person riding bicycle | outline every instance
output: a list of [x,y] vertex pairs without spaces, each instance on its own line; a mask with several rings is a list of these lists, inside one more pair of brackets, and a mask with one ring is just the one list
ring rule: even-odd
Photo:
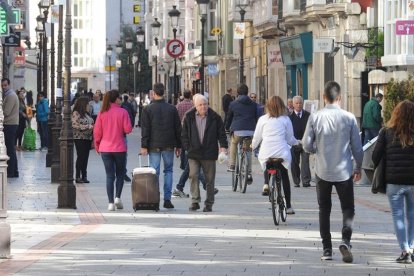
[[295,139],[291,121],[288,116],[288,111],[282,99],[277,96],[273,96],[266,102],[266,114],[260,117],[255,130],[252,143],[252,149],[260,148],[258,158],[265,175],[266,182],[263,187],[263,195],[269,195],[269,181],[266,169],[266,164],[269,158],[279,158],[284,160],[280,169],[287,210],[287,214],[294,214],[294,211],[291,205],[291,200],[290,183],[288,173],[291,162],[291,153],[290,148],[294,145],[298,145],[299,141]]
[[[257,104],[251,100],[248,94],[248,87],[244,84],[240,84],[237,90],[238,98],[230,104],[229,108],[227,121],[225,126],[226,130],[230,130],[232,134],[231,137],[230,154],[229,165],[227,171],[231,172],[235,171],[235,167],[237,150],[237,146],[243,137],[252,137],[255,129],[258,117],[257,110]],[[251,154],[247,154],[248,172],[247,183],[251,184],[253,180],[251,173]],[[245,140],[245,147],[250,147],[251,139]]]

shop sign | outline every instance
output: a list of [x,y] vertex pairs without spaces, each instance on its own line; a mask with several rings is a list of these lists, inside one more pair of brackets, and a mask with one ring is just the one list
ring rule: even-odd
[[331,38],[314,38],[313,41],[313,52],[316,53],[329,53],[332,51],[334,43],[334,40]]
[[234,25],[234,39],[238,40],[243,39],[245,38],[245,34],[246,30],[245,27],[245,23],[243,22],[235,22]]

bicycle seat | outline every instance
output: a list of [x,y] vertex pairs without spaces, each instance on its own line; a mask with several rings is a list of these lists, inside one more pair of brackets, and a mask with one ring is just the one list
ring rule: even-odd
[[282,164],[285,161],[281,158],[269,158],[266,163],[267,167],[276,167]]

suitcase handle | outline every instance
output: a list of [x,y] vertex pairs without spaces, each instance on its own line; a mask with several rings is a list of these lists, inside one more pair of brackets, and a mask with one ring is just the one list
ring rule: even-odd
[[139,167],[150,167],[149,153],[147,156],[147,166],[143,166],[142,164],[142,160],[141,156],[142,156],[139,152],[138,157],[139,155]]

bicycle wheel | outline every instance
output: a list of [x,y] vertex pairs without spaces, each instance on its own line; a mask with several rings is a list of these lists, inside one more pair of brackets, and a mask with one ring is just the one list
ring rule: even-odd
[[247,154],[245,153],[243,153],[241,158],[240,171],[240,191],[241,193],[245,193],[246,191],[247,185],[248,169]]
[[237,191],[237,187],[239,178],[239,155],[237,152],[236,159],[235,169],[232,173],[232,189],[235,193]]
[[279,208],[278,208],[282,222],[286,222],[287,215],[286,200],[284,194],[282,182],[282,181],[281,177],[280,180],[278,184],[278,204]]
[[271,204],[273,219],[274,223],[276,226],[279,225],[280,219],[279,205],[277,203],[277,197],[278,197],[276,185],[276,177],[274,174],[271,179],[271,184],[269,196],[269,201],[270,199]]

